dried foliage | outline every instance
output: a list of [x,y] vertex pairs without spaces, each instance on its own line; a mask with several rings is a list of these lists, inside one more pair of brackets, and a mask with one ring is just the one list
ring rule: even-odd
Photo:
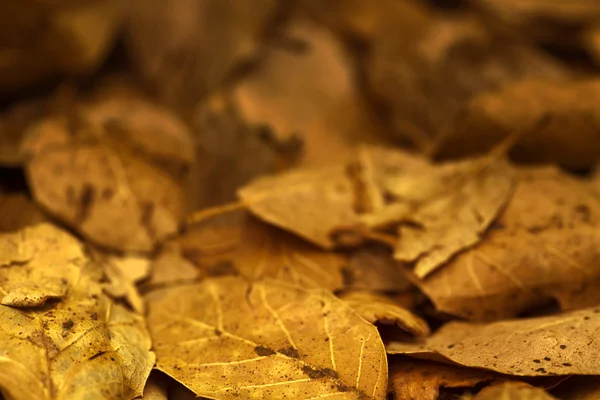
[[600,115],[595,108],[600,96],[600,7],[593,2],[464,0],[292,1],[260,0],[33,0],[0,5],[0,261],[0,400],[224,399],[489,400],[597,400],[600,396],[600,162]]

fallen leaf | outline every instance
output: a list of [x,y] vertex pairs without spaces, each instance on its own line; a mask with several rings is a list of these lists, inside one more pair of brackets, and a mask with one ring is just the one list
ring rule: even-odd
[[[248,1],[196,0],[145,1],[134,0],[132,5],[126,38],[126,45],[134,67],[141,76],[155,87],[161,96],[170,103],[184,108],[196,105],[198,101],[220,86],[239,64],[254,58],[260,47],[260,40],[266,27],[277,14],[279,4],[273,0]],[[158,25],[161,29],[155,30]]]
[[424,279],[415,282],[435,304],[438,310],[472,320],[493,320],[516,316],[553,297],[564,311],[597,305],[600,301],[600,296],[595,289],[600,279],[600,270],[598,266],[600,242],[598,227],[600,223],[600,198],[592,191],[587,182],[572,177],[554,168],[548,167],[521,170],[518,175],[518,183],[511,199],[503,212],[480,244],[459,254],[440,270]]
[[327,395],[345,399],[384,399],[387,383],[387,364],[382,343],[375,327],[362,319],[340,300],[324,290],[307,290],[272,281],[250,283],[234,276],[207,280],[202,283],[154,292],[149,295],[149,323],[157,357],[157,368],[184,384],[198,395],[219,399],[248,398],[292,398],[305,399]]
[[156,287],[173,285],[179,283],[190,282],[202,277],[202,271],[197,268],[194,264],[183,256],[180,245],[175,239],[164,244],[160,252],[153,261],[151,267],[151,275],[148,282],[148,286]]
[[401,271],[404,265],[393,259],[393,252],[387,247],[378,244],[374,244],[369,246],[364,246],[350,252],[347,266],[342,269],[345,287],[356,290],[369,290],[385,292],[399,292],[404,291],[413,287],[412,285]]
[[86,257],[81,243],[72,236],[52,225],[46,223],[24,228],[17,232],[0,234],[0,284],[1,304],[19,307],[31,307],[44,305],[47,300],[53,298],[60,298],[66,295],[69,288],[80,280],[81,268],[86,261]]
[[505,379],[502,376],[486,371],[458,367],[446,364],[392,357],[389,361],[389,373],[388,392],[393,395],[393,399],[404,400],[438,400],[441,388],[471,388],[479,384],[492,382]]
[[344,286],[343,271],[348,261],[344,255],[322,250],[290,234],[259,221],[244,210],[224,211],[218,208],[204,211],[208,216],[189,226],[184,234],[178,238],[182,254],[200,268],[206,276],[212,276],[238,273],[253,280],[269,277],[304,287],[321,287],[336,291]]
[[13,3],[4,7],[0,20],[2,27],[2,44],[4,61],[0,67],[0,87],[7,91],[42,82],[49,78],[64,75],[79,75],[92,72],[103,62],[114,43],[127,14],[126,2],[116,0],[93,0],[78,4],[56,3]]
[[414,336],[421,337],[428,336],[430,332],[427,323],[419,317],[384,295],[374,292],[358,291],[342,292],[338,297],[347,303],[356,312],[367,321],[373,324],[380,323],[378,324],[394,325]]
[[20,193],[0,193],[0,232],[7,232],[16,231],[22,228],[44,222],[48,219],[41,211],[26,194]]
[[588,166],[596,162],[600,157],[600,138],[598,122],[600,118],[594,106],[600,96],[600,80],[590,79],[574,82],[564,82],[549,80],[526,80],[508,85],[500,90],[476,96],[466,104],[463,111],[436,146],[439,158],[463,156],[486,152],[509,135],[523,130],[523,127],[533,127],[539,125],[539,121],[549,117],[549,121],[536,129],[531,129],[524,135],[510,152],[512,158],[519,161],[536,162],[555,162],[574,168]]
[[[150,339],[142,318],[113,303],[103,294],[99,280],[102,274],[99,266],[87,258],[80,243],[73,237],[51,225],[42,224],[11,235],[1,235],[0,246],[4,248],[0,271],[3,288],[8,284],[21,287],[24,303],[12,304],[23,308],[0,305],[0,365],[0,389],[9,399],[30,400],[93,398],[132,398],[142,394],[143,387],[155,360],[154,355],[150,350]],[[28,288],[50,276],[55,279],[61,275],[67,289],[52,303],[42,301],[28,302]],[[32,297],[38,297],[38,292],[32,292]]]
[[419,357],[445,359],[464,366],[486,369],[515,376],[582,375],[596,375],[600,373],[595,357],[589,357],[590,354],[599,354],[598,344],[594,339],[600,326],[600,309],[596,308],[587,309],[544,317],[501,321],[487,324],[480,324],[461,322],[449,322],[422,343],[413,343],[391,342],[385,347],[389,354],[403,354]]
[[136,287],[136,283],[144,279],[149,275],[151,262],[148,258],[130,255],[128,256],[116,256],[110,255],[102,257],[103,266],[109,282],[104,289],[114,298],[125,298],[135,311],[143,315],[144,309],[144,302]]
[[499,399],[506,400],[556,400],[556,398],[552,396],[542,389],[522,382],[505,382],[500,384],[490,386],[485,388],[474,397],[468,396],[463,399],[468,400],[495,400]]
[[[346,228],[351,228],[358,224],[358,216],[354,208],[354,187],[352,182],[341,165],[312,170],[302,170],[292,171],[275,176],[259,178],[239,190],[238,194],[251,212],[261,219],[269,223],[292,232],[326,249],[330,249],[336,244],[332,237],[336,231]],[[297,217],[302,214],[302,218]]]
[[150,251],[157,244],[176,231],[184,211],[184,199],[180,188],[164,173],[140,158],[111,143],[100,131],[90,130],[84,124],[77,126],[77,121],[60,116],[49,118],[32,128],[24,145],[28,160],[26,166],[27,177],[35,200],[44,208],[88,239],[103,246],[126,251]]
[[597,400],[600,396],[600,377],[596,376],[571,376],[552,391],[552,394],[563,400]]
[[458,252],[478,243],[484,232],[496,217],[509,198],[513,185],[513,172],[510,166],[502,160],[487,158],[437,165],[429,163],[426,159],[398,151],[372,147],[361,150],[358,157],[359,177],[368,199],[367,213],[360,218],[370,228],[399,225],[399,236],[393,257],[401,261],[414,263],[414,272],[420,279],[428,275]]

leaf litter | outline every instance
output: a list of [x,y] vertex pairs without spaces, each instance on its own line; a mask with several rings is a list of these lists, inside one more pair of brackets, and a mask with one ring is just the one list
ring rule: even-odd
[[179,399],[205,398],[384,399],[597,399],[598,395],[598,235],[600,213],[598,96],[600,11],[597,4],[476,0],[423,2],[406,0],[324,2],[228,1],[135,1],[125,7],[117,1],[90,0],[82,4],[5,4],[0,17],[0,399]]

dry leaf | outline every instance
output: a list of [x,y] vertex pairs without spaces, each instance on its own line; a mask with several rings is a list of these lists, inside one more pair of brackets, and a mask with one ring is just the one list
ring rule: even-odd
[[430,333],[427,323],[419,317],[403,307],[394,301],[389,297],[375,292],[357,291],[352,291],[343,293],[337,296],[347,303],[356,312],[367,321],[373,324],[379,323],[380,324],[394,325],[403,330],[417,337],[426,336]]
[[155,287],[164,286],[193,281],[201,277],[203,273],[196,266],[182,255],[181,247],[176,240],[165,243],[159,254],[152,263],[151,268],[151,275],[147,285]]
[[341,254],[326,252],[288,233],[267,225],[253,217],[246,210],[222,211],[219,208],[205,211],[208,216],[188,227],[186,232],[179,238],[182,254],[197,265],[206,276],[210,276],[240,273],[250,279],[273,278],[304,287],[321,287],[336,291],[344,286],[343,271],[347,264],[347,258]]
[[505,210],[480,244],[460,254],[434,274],[416,283],[434,303],[439,311],[474,320],[491,320],[515,316],[551,298],[556,299],[563,311],[597,305],[600,301],[600,295],[596,289],[600,278],[600,270],[598,266],[600,242],[600,199],[585,182],[569,176],[554,168],[539,168],[520,170],[517,186]]
[[361,247],[350,253],[348,264],[342,271],[344,279],[344,287],[358,290],[369,290],[385,292],[399,292],[404,291],[413,287],[403,273],[400,273],[402,269],[402,264],[394,259],[391,250],[381,245],[374,244],[374,245]]
[[22,228],[44,222],[48,219],[26,194],[20,193],[0,193],[0,232],[5,232],[16,231]]
[[[150,350],[150,339],[142,318],[113,303],[103,294],[100,284],[101,270],[87,258],[80,243],[73,237],[51,225],[43,224],[14,233],[0,236],[0,245],[3,249],[0,273],[3,291],[8,292],[1,303],[24,308],[0,305],[0,390],[11,399],[35,400],[93,398],[131,398],[141,395],[147,377],[154,363],[154,355]],[[55,296],[54,288],[47,285],[49,280],[62,284],[62,292]],[[14,288],[18,288],[20,301],[7,302],[6,298],[14,294]],[[60,298],[51,303],[43,301],[49,297]]]
[[157,88],[161,96],[172,104],[185,107],[193,106],[209,92],[217,88],[231,74],[238,64],[253,58],[258,50],[263,31],[278,10],[278,3],[273,0],[224,1],[220,0],[169,0],[134,0],[127,33],[127,46],[135,67],[141,76]]
[[250,284],[241,278],[226,277],[206,280],[202,283],[154,292],[149,295],[149,322],[157,356],[157,368],[178,380],[199,395],[216,399],[253,398],[283,398],[306,399],[326,396],[344,399],[384,399],[387,382],[387,363],[382,343],[375,327],[362,319],[340,300],[324,290],[306,290],[273,281],[266,281]]
[[531,48],[512,42],[505,37],[496,38],[488,32],[482,23],[468,15],[453,14],[435,15],[429,12],[421,2],[401,1],[403,11],[398,10],[393,16],[380,17],[376,24],[378,34],[372,41],[369,56],[364,59],[368,86],[377,98],[389,108],[394,131],[401,138],[424,150],[432,144],[432,139],[444,132],[460,111],[464,103],[478,93],[500,88],[507,83],[528,78],[543,78],[560,80],[569,74],[555,60]]
[[371,228],[400,224],[399,236],[394,255],[400,261],[415,263],[414,272],[419,277],[425,277],[458,252],[479,242],[483,233],[495,218],[508,199],[513,186],[512,169],[503,160],[481,159],[438,165],[430,164],[427,160],[401,152],[379,148],[362,149],[358,156],[359,174],[367,199],[367,214],[360,218]]
[[292,232],[326,249],[332,248],[336,243],[332,238],[336,231],[345,228],[352,228],[358,224],[358,216],[354,209],[354,187],[352,182],[342,166],[335,166],[314,170],[303,170],[293,171],[276,176],[260,178],[240,189],[238,194],[250,211],[261,219],[274,225]]
[[109,255],[103,257],[104,271],[110,283],[105,286],[105,290],[114,298],[125,298],[135,311],[141,314],[144,312],[144,303],[135,284],[148,276],[150,272],[150,259],[143,257],[130,255],[128,256],[113,256]]
[[551,392],[560,399],[565,400],[596,400],[600,398],[600,377],[596,376],[572,376],[563,382],[555,389]]
[[[600,95],[600,81],[595,79],[575,82],[557,82],[553,80],[527,80],[509,85],[498,91],[484,94],[475,97],[468,103],[446,135],[440,138],[437,151],[439,157],[454,157],[486,152],[513,132],[520,132],[524,128],[537,126],[539,128],[527,131],[511,151],[511,157],[519,161],[538,162],[555,162],[574,168],[588,166],[600,159],[600,115],[595,108]],[[549,117],[548,122],[539,127],[539,122]]]
[[0,32],[3,61],[0,67],[0,87],[11,90],[42,81],[53,76],[65,74],[78,75],[94,71],[104,59],[111,48],[126,15],[128,1],[114,0],[92,0],[83,2],[72,3],[64,1],[59,4],[55,2],[14,2],[5,6],[0,17]]
[[468,396],[463,399],[467,400],[500,400],[498,399],[507,400],[557,400],[557,399],[541,389],[522,382],[506,382],[504,383],[490,386],[485,388],[474,397]]
[[451,322],[445,325],[423,343],[410,343],[392,342],[385,347],[389,354],[404,354],[427,358],[446,359],[464,366],[487,369],[506,374],[519,376],[578,375],[599,375],[600,371],[596,355],[600,353],[599,344],[595,339],[600,328],[600,309],[595,307],[587,309],[544,317],[503,321],[486,324],[480,324],[461,322]]
[[503,378],[499,375],[486,371],[463,368],[445,364],[399,358],[390,357],[388,391],[393,395],[393,399],[402,400],[438,400],[441,388],[470,388],[482,383],[488,383]]
[[148,251],[178,229],[179,221],[184,211],[184,199],[180,189],[169,177],[140,158],[111,142],[110,137],[84,124],[73,126],[77,122],[63,117],[49,118],[32,128],[24,146],[28,154],[27,175],[35,200],[43,207],[88,239],[106,247],[128,251]]

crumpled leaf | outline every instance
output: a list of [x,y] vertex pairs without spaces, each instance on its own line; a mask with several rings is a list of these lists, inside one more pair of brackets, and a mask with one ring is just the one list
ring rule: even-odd
[[17,2],[6,4],[0,17],[0,24],[2,28],[2,40],[0,44],[5,55],[4,61],[0,67],[0,88],[11,90],[37,83],[51,77],[65,74],[78,75],[93,72],[104,59],[111,48],[126,17],[128,1],[112,0],[92,0],[78,3],[66,2]]
[[587,182],[572,177],[554,168],[548,167],[521,170],[518,175],[518,183],[511,199],[503,212],[480,244],[463,252],[434,274],[416,283],[434,303],[438,310],[472,320],[492,320],[516,316],[551,298],[555,299],[563,310],[576,309],[600,304],[600,295],[596,289],[600,279],[600,270],[598,266],[600,243],[600,198],[592,191]]
[[[508,85],[500,90],[476,96],[467,104],[455,123],[439,141],[437,151],[439,158],[464,156],[486,152],[508,136],[525,128],[537,126],[537,128],[528,130],[510,152],[511,157],[519,161],[538,162],[554,162],[575,168],[588,166],[596,162],[600,157],[599,115],[595,106],[600,95],[600,80],[592,79],[573,82],[562,82],[549,79],[547,80],[526,80]],[[539,127],[539,122],[549,117],[549,121]]]
[[238,273],[250,279],[273,278],[304,287],[321,287],[336,291],[344,286],[343,271],[347,264],[347,259],[344,255],[322,250],[288,233],[272,227],[256,219],[244,210],[229,210],[217,208],[204,211],[207,216],[188,226],[187,230],[178,240],[183,255],[194,263],[203,271],[205,276],[229,275]]
[[429,11],[425,3],[414,1],[397,1],[394,7],[381,7],[381,13],[373,15],[364,22],[373,31],[369,55],[363,59],[368,87],[373,94],[390,109],[390,115],[394,133],[402,139],[423,150],[428,150],[437,136],[443,133],[457,116],[465,102],[478,93],[497,89],[510,82],[531,78],[542,78],[552,80],[562,80],[570,74],[553,59],[505,35],[498,38],[491,34],[483,23],[470,15],[452,14],[435,14]]
[[145,257],[135,256],[131,255],[127,256],[114,256],[110,255],[103,258],[104,271],[110,283],[105,286],[105,290],[114,298],[125,298],[135,311],[141,314],[144,312],[144,302],[137,289],[136,283],[149,276],[151,263],[149,259]]
[[24,145],[28,158],[26,168],[28,180],[35,200],[43,207],[88,239],[106,247],[128,251],[150,251],[157,244],[176,231],[184,211],[184,200],[181,190],[169,176],[121,146],[92,124],[88,125],[74,117],[69,118],[58,116],[49,118],[32,128]]
[[458,252],[479,242],[483,233],[495,218],[508,199],[513,187],[513,172],[510,166],[502,160],[486,159],[486,158],[439,165],[430,164],[427,160],[398,151],[372,147],[361,150],[358,157],[359,177],[366,193],[367,213],[360,218],[370,228],[399,224],[399,236],[393,257],[401,261],[414,263],[414,273],[419,277],[425,277]]
[[595,340],[600,326],[600,308],[590,308],[576,311],[544,317],[501,321],[487,324],[479,324],[463,322],[449,322],[422,343],[410,343],[392,342],[385,346],[389,354],[404,354],[418,357],[446,359],[463,366],[487,369],[516,376],[579,375],[599,375],[600,367],[593,356],[589,354],[599,354],[599,343]]
[[49,298],[60,298],[65,296],[70,287],[78,282],[81,278],[81,268],[87,260],[82,245],[72,236],[50,224],[43,223],[35,226],[25,228],[17,232],[0,235],[0,284],[1,304],[22,307],[42,306]]
[[430,332],[427,323],[422,319],[397,303],[387,296],[374,292],[360,291],[348,291],[337,296],[347,303],[356,312],[367,321],[373,324],[377,323],[390,325],[394,325],[410,334],[418,337],[427,336]]
[[[275,176],[259,178],[239,190],[238,194],[249,210],[259,218],[269,223],[292,232],[326,249],[332,248],[336,243],[332,237],[337,231],[346,228],[353,228],[358,222],[358,216],[354,208],[354,187],[352,182],[342,166],[334,166],[313,170],[304,170],[292,171]],[[302,218],[297,217],[302,214]]]
[[41,211],[25,193],[0,193],[0,232],[7,232],[16,231],[22,228],[44,222],[48,219]]
[[184,384],[198,395],[216,399],[251,398],[284,398],[305,399],[326,396],[344,399],[384,399],[387,382],[387,362],[381,340],[375,327],[362,319],[340,300],[324,290],[307,290],[270,280],[252,283],[236,277],[224,277],[206,280],[202,283],[154,292],[149,295],[149,323],[157,357],[157,368]]
[[84,255],[82,246],[76,239],[52,225],[42,224],[11,235],[1,235],[0,241],[2,260],[0,270],[2,285],[15,284],[21,288],[23,296],[28,296],[26,287],[43,281],[48,276],[53,274],[66,282],[68,290],[52,303],[22,304],[26,309],[0,305],[0,390],[14,400],[36,400],[92,398],[108,399],[121,398],[129,399],[140,395],[155,360],[154,354],[150,350],[150,338],[142,318],[113,303],[104,295],[100,283],[101,269]]
[[438,400],[441,388],[469,388],[482,383],[487,383],[504,379],[499,375],[486,371],[457,367],[452,365],[392,357],[390,358],[388,390],[397,400]]
[[596,376],[571,376],[563,382],[553,391],[553,395],[563,400],[595,400],[600,398],[600,377]]
[[153,85],[162,97],[170,103],[182,107],[194,106],[209,92],[219,87],[238,65],[255,57],[260,47],[260,41],[264,30],[278,11],[278,2],[273,0],[226,1],[220,0],[168,0],[133,0],[126,39],[126,44],[134,66],[141,76]]
[[463,398],[466,400],[495,400],[499,399],[506,400],[556,400],[556,398],[552,396],[542,389],[533,386],[523,382],[505,382],[500,384],[490,386],[485,388],[474,397],[468,396]]

